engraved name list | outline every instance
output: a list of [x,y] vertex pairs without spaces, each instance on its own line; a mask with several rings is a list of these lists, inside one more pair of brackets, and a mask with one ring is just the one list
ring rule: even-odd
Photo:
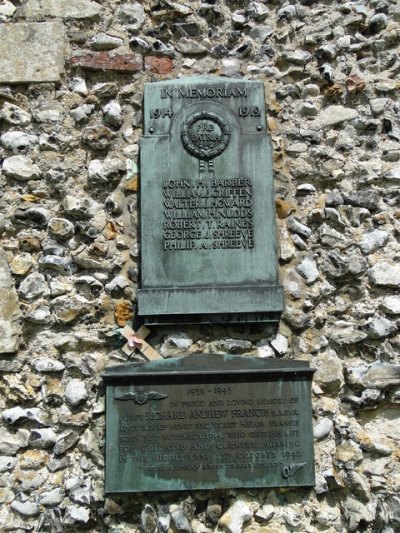
[[253,214],[253,185],[250,178],[240,178],[224,179],[212,178],[207,181],[201,178],[195,180],[189,179],[172,179],[163,181],[163,249],[169,251],[178,250],[254,248]]

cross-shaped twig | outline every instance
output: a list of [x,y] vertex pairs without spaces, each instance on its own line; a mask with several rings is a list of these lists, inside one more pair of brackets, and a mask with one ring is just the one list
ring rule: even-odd
[[128,342],[123,346],[122,350],[125,354],[130,355],[137,349],[149,360],[153,360],[164,359],[152,346],[147,343],[144,339],[149,335],[150,331],[147,327],[143,326],[140,327],[136,333],[130,326],[125,326],[122,330],[122,335],[126,338]]

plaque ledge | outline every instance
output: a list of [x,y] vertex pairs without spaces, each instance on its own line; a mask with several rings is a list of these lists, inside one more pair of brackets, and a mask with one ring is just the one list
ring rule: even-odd
[[302,360],[286,360],[266,359],[250,356],[245,356],[225,354],[191,354],[191,355],[160,360],[135,363],[130,363],[112,366],[105,369],[102,378],[106,381],[123,377],[131,377],[141,375],[153,375],[167,373],[174,375],[205,374],[231,374],[255,372],[260,373],[287,375],[311,375],[317,370],[310,368],[310,361]]

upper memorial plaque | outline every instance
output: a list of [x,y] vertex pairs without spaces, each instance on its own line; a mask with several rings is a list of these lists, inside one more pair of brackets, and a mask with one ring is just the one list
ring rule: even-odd
[[264,88],[261,82],[213,77],[194,77],[145,85],[144,97],[144,134],[141,140],[141,287],[138,292],[138,312],[148,324],[235,322],[277,322],[283,309],[283,291],[278,282],[271,144],[266,132]]

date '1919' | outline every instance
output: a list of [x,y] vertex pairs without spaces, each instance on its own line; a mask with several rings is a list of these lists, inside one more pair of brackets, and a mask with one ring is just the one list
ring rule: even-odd
[[261,116],[261,108],[257,106],[242,106],[240,107],[239,108],[239,116],[242,117],[246,117],[248,116],[253,117],[257,117]]

